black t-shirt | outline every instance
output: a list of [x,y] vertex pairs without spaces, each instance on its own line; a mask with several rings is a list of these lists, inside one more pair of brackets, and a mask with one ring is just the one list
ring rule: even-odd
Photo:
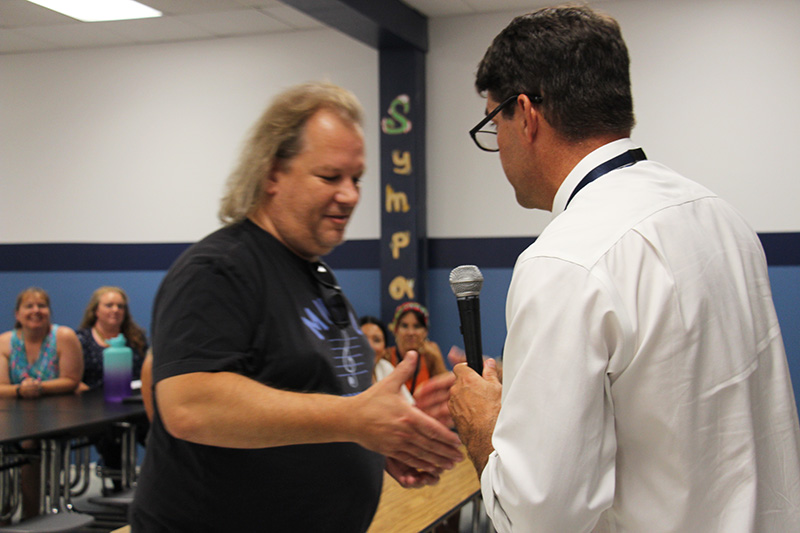
[[[311,271],[312,264],[303,260],[249,220],[218,230],[190,248],[177,260],[161,284],[154,305],[152,328],[154,358],[154,382],[176,375],[195,372],[236,372],[278,389],[346,395],[361,393],[371,384],[372,351],[357,325],[353,310],[346,301],[350,322],[344,329],[334,324],[323,300],[323,289]],[[173,438],[165,430],[156,411],[131,513],[132,531],[238,531],[359,532],[367,530],[379,502],[385,458],[354,443],[313,444],[246,450],[200,445]]]

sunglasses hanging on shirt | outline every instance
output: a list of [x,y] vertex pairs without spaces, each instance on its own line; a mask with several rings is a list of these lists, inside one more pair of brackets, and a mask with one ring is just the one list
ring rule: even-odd
[[319,286],[323,301],[333,323],[340,328],[346,328],[350,323],[347,305],[342,291],[330,269],[322,262],[311,263],[311,270],[313,275]]

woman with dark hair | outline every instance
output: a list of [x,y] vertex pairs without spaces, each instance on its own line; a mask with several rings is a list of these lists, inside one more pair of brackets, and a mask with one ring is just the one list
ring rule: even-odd
[[416,350],[420,356],[417,362],[417,369],[413,377],[405,383],[412,395],[419,386],[433,376],[446,373],[447,371],[440,348],[436,343],[428,339],[429,321],[429,314],[427,308],[416,302],[405,302],[397,307],[390,327],[395,336],[396,346],[388,349],[385,357],[395,367],[409,350]]
[[[364,316],[359,321],[362,332],[368,341],[375,354],[373,373],[373,378],[375,382],[379,381],[387,376],[395,369],[386,357],[387,353],[388,327],[379,319],[372,316]],[[410,403],[414,403],[413,398],[405,385],[401,388],[403,393]]]

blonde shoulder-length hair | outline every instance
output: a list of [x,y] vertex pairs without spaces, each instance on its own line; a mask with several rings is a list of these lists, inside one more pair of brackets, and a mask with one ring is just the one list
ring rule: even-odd
[[143,355],[147,344],[146,337],[144,331],[134,320],[131,314],[128,295],[122,288],[113,286],[102,286],[95,290],[92,294],[84,312],[83,317],[79,326],[80,329],[88,328],[89,329],[93,328],[97,320],[97,310],[101,297],[107,293],[114,292],[121,296],[125,305],[125,314],[119,330],[125,337],[131,347],[138,353]]
[[[15,313],[19,311],[24,299],[30,295],[38,295],[44,300],[48,308],[51,308],[50,298],[47,292],[43,289],[39,287],[29,287],[19,293],[16,299],[15,308],[14,307]],[[22,326],[20,322],[15,319],[14,325],[14,329],[20,329]]]
[[277,96],[255,124],[243,149],[237,166],[228,179],[218,215],[220,220],[227,225],[239,222],[255,212],[263,193],[264,180],[277,164],[286,163],[303,150],[303,135],[307,121],[320,109],[330,110],[338,114],[343,120],[361,126],[363,121],[362,106],[351,91],[327,82],[310,82],[292,87]]

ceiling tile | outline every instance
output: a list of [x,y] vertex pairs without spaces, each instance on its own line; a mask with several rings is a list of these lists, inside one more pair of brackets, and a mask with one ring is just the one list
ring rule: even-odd
[[288,6],[282,5],[277,7],[260,8],[259,10],[278,20],[283,22],[295,29],[303,30],[323,27],[324,25],[316,19],[307,15],[306,14]]
[[73,48],[107,46],[123,44],[127,42],[125,38],[103,27],[101,24],[79,24],[28,27],[17,31],[38,40],[55,44],[53,49],[62,48]]
[[135,43],[147,43],[177,41],[208,38],[215,37],[213,33],[205,29],[183,22],[181,17],[164,17],[156,18],[100,23],[108,26],[114,33],[127,38]]
[[202,13],[181,16],[180,20],[185,23],[202,28],[218,36],[245,35],[249,34],[288,31],[293,28],[257,9],[240,9],[242,10],[210,13]]

